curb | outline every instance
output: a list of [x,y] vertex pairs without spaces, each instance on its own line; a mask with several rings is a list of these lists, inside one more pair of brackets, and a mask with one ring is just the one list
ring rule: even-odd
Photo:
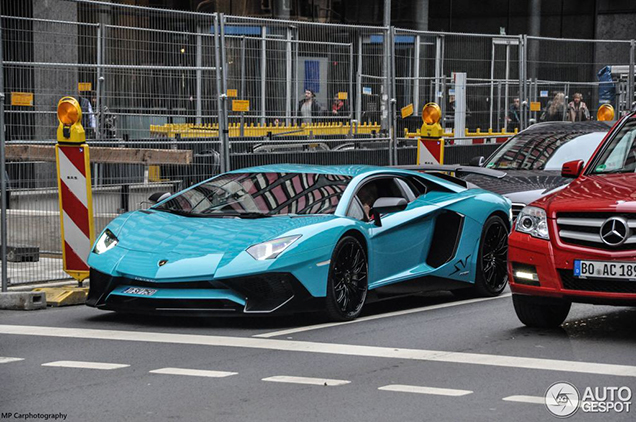
[[46,309],[47,303],[45,292],[2,292],[0,295],[0,309],[9,310],[26,310],[28,311],[33,310]]

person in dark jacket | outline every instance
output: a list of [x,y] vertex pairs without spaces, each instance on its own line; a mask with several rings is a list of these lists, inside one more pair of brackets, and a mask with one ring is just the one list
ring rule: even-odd
[[507,119],[507,130],[510,132],[520,128],[520,102],[519,98],[514,98],[513,101],[508,110]]
[[297,114],[300,118],[300,123],[310,124],[314,122],[315,118],[323,114],[324,109],[322,105],[317,101],[315,97],[315,93],[309,89],[305,89],[305,97],[299,102],[298,107]]

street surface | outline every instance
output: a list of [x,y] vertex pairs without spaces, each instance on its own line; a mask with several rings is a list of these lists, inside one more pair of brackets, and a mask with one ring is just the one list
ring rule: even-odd
[[[575,304],[564,327],[556,330],[528,329],[519,322],[513,309],[509,292],[498,298],[459,300],[447,293],[396,299],[367,306],[361,318],[351,323],[330,324],[319,315],[284,317],[215,318],[143,317],[104,312],[82,306],[28,312],[0,311],[0,412],[3,420],[17,420],[22,414],[64,414],[67,421],[156,421],[161,420],[214,421],[557,421],[544,404],[545,391],[555,382],[568,381],[582,391],[587,387],[627,386],[636,393],[636,309]],[[636,411],[602,414],[587,414],[579,410],[570,420],[634,420]]]

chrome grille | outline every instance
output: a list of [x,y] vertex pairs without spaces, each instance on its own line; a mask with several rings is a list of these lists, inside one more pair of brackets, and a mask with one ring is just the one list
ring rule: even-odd
[[[559,213],[557,216],[558,233],[560,238],[564,243],[573,244],[608,250],[629,250],[636,249],[636,214],[602,213]],[[609,219],[617,217],[626,222],[628,227],[624,242],[619,245],[606,244],[601,235],[601,229],[605,223]]]
[[513,221],[515,221],[517,218],[522,209],[526,206],[526,204],[520,203],[512,203],[511,209],[512,208]]

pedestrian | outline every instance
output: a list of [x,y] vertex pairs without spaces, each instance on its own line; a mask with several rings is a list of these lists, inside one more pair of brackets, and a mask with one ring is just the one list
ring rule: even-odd
[[563,92],[557,92],[554,96],[552,100],[548,102],[545,110],[540,119],[542,121],[564,121],[566,116],[565,101],[565,96]]
[[337,116],[341,116],[346,114],[346,111],[345,102],[339,98],[338,94],[335,94],[334,97],[331,107],[332,113],[332,115]]
[[508,124],[506,125],[507,131],[513,131],[520,128],[520,102],[519,98],[514,98],[512,104],[510,105],[506,119]]
[[301,123],[307,124],[311,124],[314,118],[320,116],[324,110],[321,104],[317,101],[315,97],[315,93],[310,89],[306,89],[304,94],[304,98],[299,102],[298,106],[297,115],[301,117]]
[[96,121],[94,111],[90,100],[84,96],[80,96],[80,106],[82,110],[82,125],[84,128],[86,135],[86,137],[90,139],[93,138],[96,132]]
[[573,122],[580,121],[586,121],[590,119],[590,114],[588,109],[586,105],[582,100],[582,93],[575,93],[573,96],[573,100],[568,105],[568,119]]

